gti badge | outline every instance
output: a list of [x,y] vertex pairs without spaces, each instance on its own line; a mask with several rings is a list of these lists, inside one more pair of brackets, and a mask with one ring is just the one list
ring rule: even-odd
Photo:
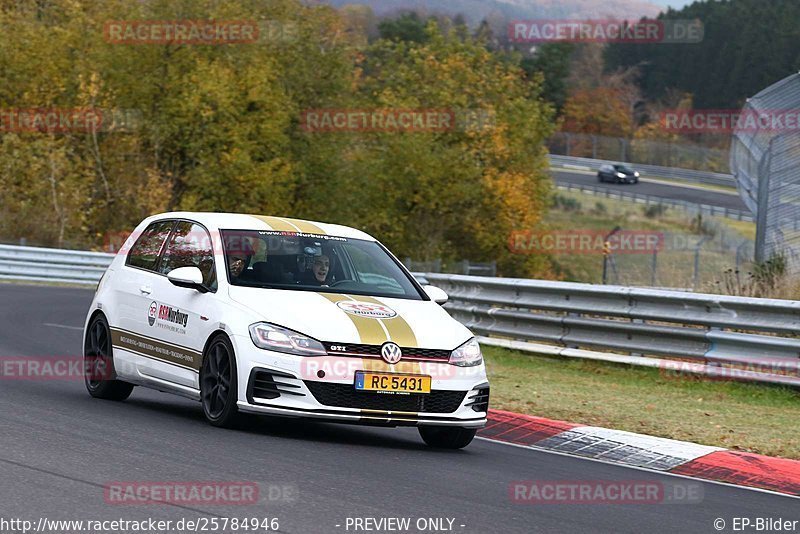
[[382,357],[387,363],[391,364],[395,364],[400,361],[402,356],[402,352],[399,346],[394,343],[388,342],[383,345],[381,349],[381,353]]

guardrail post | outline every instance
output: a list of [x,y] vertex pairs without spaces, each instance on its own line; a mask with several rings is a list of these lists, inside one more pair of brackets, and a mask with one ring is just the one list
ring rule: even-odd
[[659,240],[654,251],[652,255],[651,268],[651,286],[656,288],[657,284],[657,270],[658,250],[661,240],[659,237]]
[[701,248],[705,241],[709,240],[709,236],[704,236],[697,244],[695,251],[694,262],[693,285],[693,290],[697,290],[699,279],[699,274],[700,256]]

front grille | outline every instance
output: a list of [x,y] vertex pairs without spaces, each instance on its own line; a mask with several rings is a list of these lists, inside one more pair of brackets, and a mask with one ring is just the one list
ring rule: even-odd
[[298,391],[300,384],[291,384],[286,379],[297,379],[292,375],[274,371],[269,371],[261,369],[254,369],[251,373],[247,393],[251,403],[253,398],[272,399],[278,398],[283,394],[305,396],[305,394]]
[[340,384],[310,381],[305,381],[306,385],[317,401],[324,405],[329,406],[387,411],[398,411],[432,413],[451,413],[456,411],[462,403],[467,392],[439,390],[426,395],[404,395],[357,391],[352,384]]
[[[347,344],[331,342],[322,342],[327,352],[332,355],[359,355],[380,357],[381,353],[381,345],[355,344]],[[444,349],[432,349],[401,347],[403,358],[410,358],[431,360],[444,361],[449,360],[452,351]],[[346,350],[332,350],[331,346],[344,347]]]

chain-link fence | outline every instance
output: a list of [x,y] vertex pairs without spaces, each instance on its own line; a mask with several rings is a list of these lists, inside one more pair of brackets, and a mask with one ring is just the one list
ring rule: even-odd
[[673,288],[696,291],[729,293],[735,291],[730,284],[741,285],[736,279],[746,280],[753,268],[754,244],[752,240],[743,238],[716,221],[699,219],[702,226],[696,234],[673,232],[661,232],[662,241],[650,254],[609,254],[606,258],[607,283],[616,285]]
[[797,224],[800,219],[800,131],[797,123],[800,107],[800,74],[795,74],[767,88],[748,100],[741,113],[741,118],[734,133],[731,150],[730,166],[736,180],[742,200],[756,215],[757,224],[756,247],[756,261],[763,262],[779,255],[786,259],[789,272],[800,272],[800,232]]
[[641,139],[631,139],[585,134],[558,132],[552,136],[548,142],[549,149],[551,154],[599,159],[640,164],[691,169],[713,172],[728,172],[729,149],[712,148],[689,144]]
[[415,272],[444,273],[494,277],[497,275],[497,269],[496,262],[480,263],[476,263],[465,260],[449,262],[439,259],[428,261],[417,261],[407,257],[404,259],[403,263],[410,271]]

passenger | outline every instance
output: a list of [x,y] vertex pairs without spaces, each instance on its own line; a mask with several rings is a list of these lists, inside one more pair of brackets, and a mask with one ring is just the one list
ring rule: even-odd
[[253,245],[249,238],[242,238],[236,239],[232,238],[226,244],[226,249],[228,268],[230,275],[231,283],[240,282],[250,278],[253,273],[245,272],[253,255]]
[[247,264],[247,256],[241,253],[232,253],[228,255],[228,266],[230,275],[232,280],[239,278],[245,268]]

